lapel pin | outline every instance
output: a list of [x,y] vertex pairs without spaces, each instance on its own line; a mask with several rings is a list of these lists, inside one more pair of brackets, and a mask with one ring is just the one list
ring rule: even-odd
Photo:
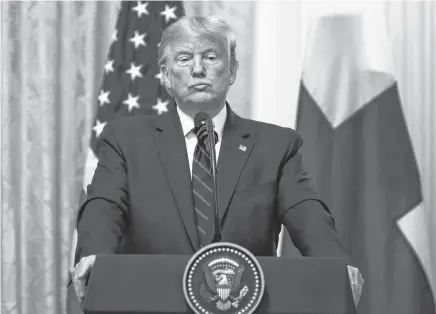
[[245,152],[247,147],[244,145],[240,144],[239,146],[239,150],[241,150],[241,151]]

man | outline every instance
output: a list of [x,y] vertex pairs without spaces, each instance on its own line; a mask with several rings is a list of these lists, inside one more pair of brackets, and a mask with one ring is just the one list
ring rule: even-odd
[[[328,256],[347,257],[346,252],[337,237],[333,219],[327,207],[317,196],[303,167],[299,150],[302,144],[302,138],[293,130],[242,118],[235,114],[226,101],[227,92],[235,81],[238,67],[235,38],[229,26],[219,18],[184,17],[164,30],[159,53],[159,63],[165,88],[176,99],[172,110],[160,116],[136,116],[122,119],[107,125],[102,132],[98,166],[88,190],[88,198],[79,211],[76,262],[73,279],[79,299],[84,299],[85,282],[95,260],[95,255],[102,253],[153,254],[192,254],[213,239],[213,215],[211,203],[210,175],[206,172],[193,130],[195,114],[202,111],[212,116],[217,138],[216,149],[218,161],[219,202],[223,241],[239,244],[258,256],[275,256],[281,224],[286,226],[295,245],[304,256]],[[350,275],[356,302],[360,297],[363,279],[355,268]]]

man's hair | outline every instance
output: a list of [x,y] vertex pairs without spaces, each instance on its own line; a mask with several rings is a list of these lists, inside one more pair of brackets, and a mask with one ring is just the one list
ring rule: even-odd
[[227,41],[229,49],[230,63],[231,66],[238,66],[238,63],[236,59],[236,38],[231,28],[222,18],[213,16],[208,17],[198,16],[184,16],[169,26],[163,31],[158,53],[158,63],[159,67],[165,63],[168,50],[168,48],[174,40],[178,38],[183,31],[190,30],[200,35],[206,34],[225,39]]

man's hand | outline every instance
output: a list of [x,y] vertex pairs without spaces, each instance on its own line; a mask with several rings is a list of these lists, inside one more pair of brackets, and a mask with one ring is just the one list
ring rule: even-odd
[[356,309],[360,299],[364,282],[364,280],[361,274],[357,268],[351,266],[347,266],[350,279],[351,286]]
[[78,297],[80,305],[83,301],[85,296],[86,286],[86,282],[89,274],[94,264],[97,255],[91,255],[82,258],[79,262],[71,272],[72,279],[77,297]]

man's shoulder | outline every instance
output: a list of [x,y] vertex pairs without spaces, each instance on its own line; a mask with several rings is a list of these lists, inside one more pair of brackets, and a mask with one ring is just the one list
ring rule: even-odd
[[140,129],[147,129],[155,125],[155,122],[158,116],[156,115],[143,114],[137,115],[132,116],[122,117],[112,121],[107,124],[113,132],[118,133],[128,133],[137,131]]
[[252,129],[259,137],[272,138],[282,139],[295,140],[301,140],[301,135],[297,131],[289,127],[280,126],[275,124],[256,120],[245,118],[243,118],[244,122],[248,128]]

